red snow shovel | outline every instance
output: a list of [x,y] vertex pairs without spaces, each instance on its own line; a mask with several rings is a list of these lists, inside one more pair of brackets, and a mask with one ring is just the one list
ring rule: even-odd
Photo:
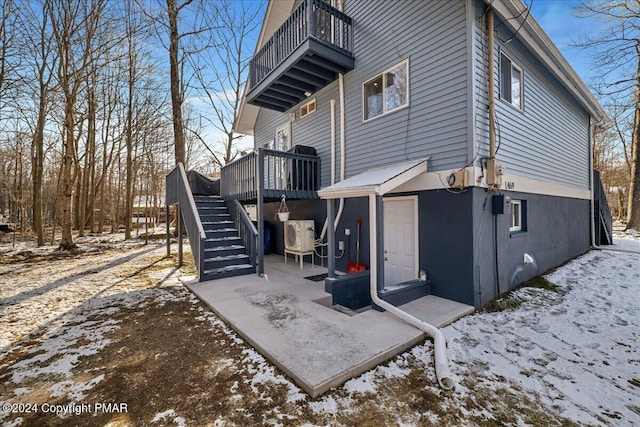
[[356,262],[349,261],[348,266],[347,273],[354,273],[361,272],[366,270],[366,264],[359,263],[360,245],[360,231],[362,220],[361,216],[356,218],[357,230],[357,237],[356,248],[357,246],[356,254],[357,254],[356,258]]

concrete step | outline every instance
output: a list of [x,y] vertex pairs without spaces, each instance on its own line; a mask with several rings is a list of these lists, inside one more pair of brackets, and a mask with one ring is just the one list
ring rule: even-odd
[[231,277],[248,274],[255,274],[257,269],[249,264],[238,264],[230,266],[219,268],[211,269],[207,270],[207,268],[200,277],[200,281],[204,281],[220,279],[222,278]]
[[[425,281],[417,279],[411,281],[384,287],[386,288],[378,292],[379,297],[385,301],[395,306],[399,306],[422,297],[430,294],[430,281]],[[373,303],[373,308],[379,311],[384,311],[384,310]]]

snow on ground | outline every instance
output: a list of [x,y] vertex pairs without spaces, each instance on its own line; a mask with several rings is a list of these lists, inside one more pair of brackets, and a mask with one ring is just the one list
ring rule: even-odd
[[[566,417],[581,425],[622,426],[640,425],[640,308],[640,234],[618,232],[612,246],[590,252],[572,261],[548,275],[547,279],[558,286],[558,291],[524,287],[509,296],[523,303],[516,309],[490,313],[478,313],[461,319],[443,330],[447,340],[452,370],[457,378],[456,392],[451,396],[441,398],[468,416],[494,419],[492,406],[465,408],[465,399],[477,400],[478,389],[487,389],[496,396],[503,394],[528,400],[538,401],[561,416]],[[379,367],[347,382],[344,387],[348,391],[380,393],[380,386],[387,376],[402,377],[410,373],[406,367],[419,361],[432,364],[432,344],[428,342],[406,352],[387,365]],[[332,396],[327,396],[311,405],[314,411],[337,412],[349,408],[351,396],[337,400]],[[437,426],[439,418],[426,411],[423,415]],[[520,419],[518,423],[529,424]]]
[[[579,424],[628,426],[640,425],[640,330],[640,234],[623,233],[618,227],[613,246],[591,251],[552,272],[546,277],[558,287],[557,291],[524,287],[507,297],[522,303],[517,308],[493,313],[478,313],[464,318],[445,328],[452,370],[458,380],[454,393],[443,392],[434,381],[432,342],[425,342],[313,401],[249,346],[234,357],[221,357],[211,368],[213,375],[236,372],[225,398],[230,402],[271,401],[270,409],[254,418],[271,424],[322,425],[360,424],[445,425],[454,420],[463,424],[538,425],[564,424],[563,416]],[[197,299],[180,284],[191,273],[178,271],[173,260],[163,259],[166,250],[162,242],[119,242],[122,236],[84,237],[83,256],[70,259],[52,257],[52,247],[35,250],[26,246],[0,247],[0,256],[36,256],[30,263],[0,264],[0,360],[16,350],[30,353],[9,367],[12,394],[18,398],[32,394],[41,380],[52,396],[64,396],[79,403],[88,391],[107,380],[102,371],[71,381],[71,373],[83,358],[98,354],[108,345],[123,321],[109,320],[109,315],[128,308],[143,307],[151,301],[188,301],[195,320],[209,323],[227,342],[245,348],[242,340],[213,314],[199,307]],[[170,403],[146,420],[155,425],[191,425],[186,411]],[[224,412],[207,418],[213,425],[233,424]],[[285,387],[281,404],[273,401],[267,390]],[[40,330],[41,340],[32,343],[27,338]],[[3,425],[19,425],[21,418],[14,418]]]
[[[154,241],[146,246],[142,240],[124,241],[122,233],[116,234],[83,237],[75,239],[83,251],[82,256],[74,258],[72,262],[64,262],[70,255],[63,253],[58,253],[55,246],[45,246],[40,248],[28,247],[24,242],[17,242],[15,249],[11,246],[3,246],[0,250],[0,256],[27,258],[33,257],[35,262],[20,264],[16,267],[12,264],[0,264],[0,309],[2,313],[0,320],[0,355],[9,349],[11,345],[45,325],[50,329],[55,327],[57,318],[94,297],[142,289],[141,283],[127,281],[131,271],[148,266],[148,255],[161,259],[167,251],[162,242]],[[117,252],[127,252],[126,257],[114,256],[114,245]],[[5,277],[11,277],[11,283],[4,283]],[[128,271],[123,276],[120,271]],[[174,284],[182,284],[175,279]],[[69,319],[57,319],[65,322]]]

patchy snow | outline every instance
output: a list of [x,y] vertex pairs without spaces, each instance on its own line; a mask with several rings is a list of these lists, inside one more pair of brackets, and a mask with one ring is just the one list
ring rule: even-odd
[[173,409],[171,409],[155,415],[151,422],[154,423],[160,422],[164,422],[172,419],[174,424],[179,427],[186,427],[186,420],[182,417],[178,416]]
[[[97,354],[113,341],[106,338],[123,325],[109,316],[126,307],[144,308],[152,301],[160,305],[178,300],[189,301],[187,312],[202,324],[195,326],[221,333],[220,344],[244,348],[241,358],[222,357],[210,364],[209,371],[216,376],[233,372],[235,381],[226,386],[229,402],[265,401],[269,410],[255,416],[264,424],[278,424],[293,419],[300,425],[341,425],[345,420],[376,408],[390,416],[385,422],[401,425],[446,424],[446,414],[454,414],[461,424],[536,425],[518,405],[534,402],[546,411],[582,424],[627,426],[640,425],[640,328],[640,235],[615,229],[613,245],[583,255],[546,276],[559,287],[557,291],[522,287],[510,296],[523,304],[511,310],[470,315],[445,328],[451,368],[457,380],[455,392],[444,392],[436,386],[431,340],[421,344],[312,401],[256,351],[250,348],[215,315],[199,306],[197,298],[180,285],[186,274],[177,274],[173,261],[162,261],[166,250],[163,243],[155,241],[145,246],[142,241],[118,242],[118,236],[85,237],[82,256],[66,262],[64,255],[51,261],[53,248],[2,247],[0,256],[37,257],[30,263],[0,264],[0,358],[16,351],[27,352],[7,370],[8,397],[17,399],[34,392],[34,381],[46,378],[44,384],[51,396],[63,396],[70,401],[81,402],[85,393],[105,380],[105,369],[96,365],[80,378],[71,374],[85,357]],[[153,423],[182,426],[190,423],[177,406],[166,404],[170,409],[145,418]],[[268,392],[271,385],[285,385],[280,404]],[[215,425],[235,424],[223,414],[208,419]],[[20,425],[24,420],[18,416],[3,425]],[[500,410],[510,411],[510,419],[500,418]],[[153,352],[160,361],[166,354]],[[38,332],[40,340],[28,340]],[[166,317],[175,314],[167,309]]]

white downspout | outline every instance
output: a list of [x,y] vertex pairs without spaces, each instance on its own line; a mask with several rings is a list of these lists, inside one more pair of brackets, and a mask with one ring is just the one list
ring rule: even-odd
[[[339,89],[340,111],[340,181],[343,181],[345,176],[345,153],[346,149],[345,134],[345,113],[344,108],[345,104],[344,87],[344,74],[339,74]],[[330,103],[331,109],[331,184],[335,184],[335,99],[331,99]],[[337,229],[344,207],[344,198],[339,198],[339,204],[338,211],[335,218],[334,225],[334,230]],[[325,221],[318,241],[322,242],[326,234],[328,223],[328,219]]]
[[331,123],[330,127],[331,131],[331,174],[330,178],[331,182],[331,185],[335,184],[335,162],[336,150],[335,143],[336,145],[335,132],[335,108],[336,102],[334,98],[330,100]]
[[438,382],[443,389],[448,390],[452,389],[455,384],[452,376],[450,372],[446,348],[446,341],[442,332],[436,327],[430,324],[420,320],[379,298],[377,292],[377,232],[376,197],[375,193],[370,193],[369,198],[370,233],[370,292],[372,301],[379,306],[413,326],[421,330],[434,339],[434,347],[435,369]]

